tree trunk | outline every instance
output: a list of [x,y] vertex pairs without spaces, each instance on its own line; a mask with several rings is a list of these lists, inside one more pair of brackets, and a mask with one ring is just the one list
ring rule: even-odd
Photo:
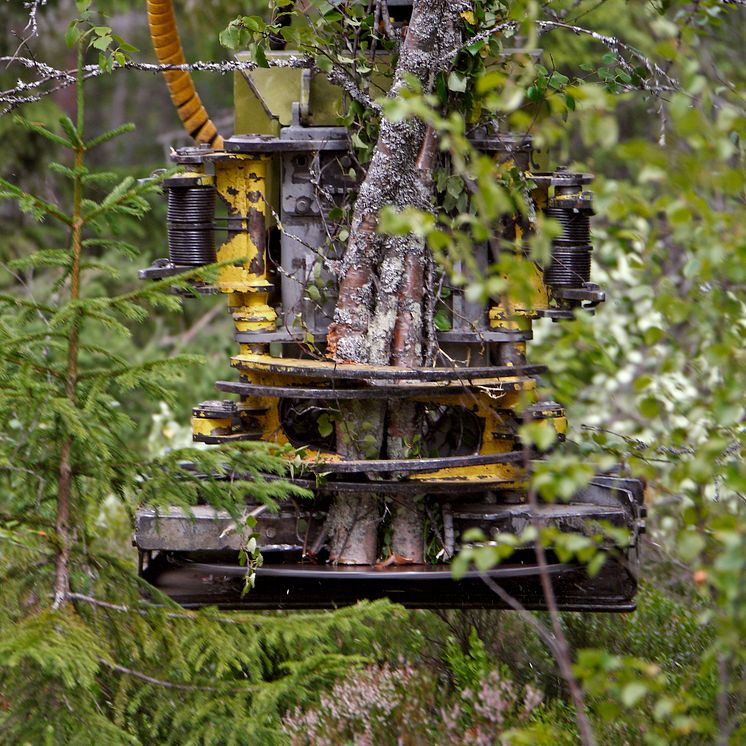
[[[432,172],[435,149],[434,133],[422,121],[412,118],[397,122],[382,120],[379,139],[355,206],[351,235],[342,265],[339,298],[327,339],[329,354],[336,361],[413,367],[423,364],[423,349],[433,350],[434,341],[424,337],[432,328],[422,309],[433,307],[424,297],[425,278],[431,276],[431,258],[423,240],[413,236],[388,236],[377,233],[379,211],[385,206],[432,211]],[[389,97],[396,98],[413,76],[426,94],[432,91],[436,75],[447,67],[458,37],[459,14],[466,5],[455,0],[415,0],[411,21],[401,51]],[[346,458],[375,458],[381,455],[384,421],[388,420],[387,451],[389,458],[406,458],[416,455],[421,416],[415,404],[391,407],[386,418],[383,404],[363,401],[340,404],[341,414],[336,428],[339,454]],[[337,495],[331,508],[329,523],[332,561],[351,564],[373,564],[377,555],[378,498],[371,494],[363,496]],[[420,497],[395,506],[393,552],[411,561],[423,561],[422,505]],[[355,517],[362,525],[353,527],[347,522]]]

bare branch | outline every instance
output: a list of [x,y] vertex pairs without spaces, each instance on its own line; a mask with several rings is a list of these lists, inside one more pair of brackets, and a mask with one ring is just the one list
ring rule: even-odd
[[[544,20],[537,20],[536,26],[540,33],[547,33],[553,30],[562,29],[569,31],[577,35],[586,35],[613,51],[618,53],[623,52],[641,63],[648,71],[657,84],[651,85],[643,80],[643,89],[655,94],[679,90],[678,81],[671,77],[656,63],[639,50],[615,37],[602,34],[587,28],[558,21]],[[451,59],[466,47],[487,39],[508,30],[517,31],[520,23],[514,21],[510,21],[495,26],[465,40],[465,43],[448,51],[443,59]],[[628,72],[634,72],[632,64],[619,53],[619,63]],[[734,0],[734,1],[746,3],[746,0]]]
[[[142,615],[146,615],[153,610],[158,610],[161,608],[156,606],[138,608],[122,604],[117,604],[109,602],[87,595],[75,592],[70,592],[67,597],[71,600],[86,603],[92,606],[102,608],[121,613],[136,613]],[[234,624],[244,626],[247,624],[246,620],[238,618],[220,615],[216,616],[210,615],[208,619],[224,624]],[[185,611],[179,612],[175,611],[173,612],[165,612],[165,616],[170,619],[178,619],[194,621],[199,618],[195,613],[190,613]]]
[[[657,90],[679,90],[679,83],[665,72],[658,64],[654,62],[639,50],[612,36],[604,35],[586,28],[557,21],[537,21],[537,26],[540,31],[549,31],[555,29],[563,29],[568,30],[578,35],[586,35],[615,52],[625,51],[633,58],[641,62],[646,68],[652,77],[664,82],[665,86]],[[619,54],[619,63],[629,72],[633,71],[632,65]],[[646,86],[646,90],[654,90]]]
[[[27,83],[19,80],[14,88],[0,92],[0,115],[6,114],[21,105],[38,101],[44,97],[75,83],[75,71],[57,69],[29,57],[14,56],[0,57],[0,63],[15,64],[36,72],[39,77],[35,80]],[[217,72],[223,74],[254,69],[258,66],[254,62],[233,60],[218,62],[198,62],[182,64],[160,64],[142,63],[129,60],[123,63],[112,62],[111,71],[132,70],[156,74],[169,71],[198,71]],[[313,60],[308,56],[301,55],[273,61],[273,66],[295,68],[313,68]],[[100,77],[108,73],[98,65],[85,65],[83,69],[83,75],[86,80]]]
[[250,687],[242,687],[238,688],[229,686],[223,687],[191,685],[178,683],[156,678],[143,673],[109,661],[102,657],[96,658],[100,664],[118,673],[124,674],[138,679],[147,683],[170,689],[174,689],[182,691],[197,691],[224,692],[228,689],[240,692],[250,692],[254,689]]
[[[46,5],[47,0],[24,0],[24,6],[28,11],[28,20],[22,32],[28,32],[26,36],[22,38],[13,56],[15,57],[30,40],[37,36],[38,32],[38,22],[37,15],[40,7]],[[13,35],[18,36],[14,31]]]
[[327,74],[328,80],[333,84],[337,85],[341,88],[354,100],[361,104],[366,108],[380,115],[381,111],[381,107],[370,98],[370,96],[359,88],[353,76],[344,68],[337,64],[333,64],[332,68]]

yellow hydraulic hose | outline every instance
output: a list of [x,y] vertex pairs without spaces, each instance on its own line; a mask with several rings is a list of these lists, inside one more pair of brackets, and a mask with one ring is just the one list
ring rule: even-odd
[[[164,72],[171,98],[188,133],[199,143],[208,143],[213,149],[222,149],[223,141],[200,99],[188,71],[173,70]],[[177,28],[172,0],[147,0],[147,9],[149,26],[154,49],[159,63],[181,65],[186,63]]]

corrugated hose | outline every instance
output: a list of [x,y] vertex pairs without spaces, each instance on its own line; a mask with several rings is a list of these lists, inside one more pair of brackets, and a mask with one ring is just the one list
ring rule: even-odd
[[[207,143],[214,149],[223,149],[223,139],[208,114],[195,88],[191,75],[188,71],[171,70],[163,72],[172,101],[185,128],[191,137],[198,143]],[[152,42],[159,64],[182,65],[186,63],[176,23],[172,0],[147,0],[147,8],[148,20]]]

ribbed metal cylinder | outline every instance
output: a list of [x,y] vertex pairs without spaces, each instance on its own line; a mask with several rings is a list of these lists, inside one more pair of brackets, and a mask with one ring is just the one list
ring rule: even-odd
[[544,283],[549,286],[560,287],[581,287],[590,280],[592,245],[572,246],[564,246],[554,244],[552,250],[552,260],[544,272]]
[[590,242],[590,210],[559,207],[548,207],[545,212],[546,217],[558,222],[561,228],[561,234],[552,240],[552,257],[549,265],[544,272],[544,283],[551,287],[563,287],[576,288],[581,287],[590,280],[592,246]]
[[169,257],[173,263],[179,265],[198,266],[215,262],[216,258],[213,225],[215,206],[215,189],[211,186],[192,186],[188,187],[168,187],[167,192],[167,210]]
[[589,211],[581,210],[566,209],[554,207],[546,208],[545,214],[547,218],[551,218],[559,223],[562,229],[562,234],[555,239],[556,243],[576,245],[583,245],[590,244],[590,216]]

